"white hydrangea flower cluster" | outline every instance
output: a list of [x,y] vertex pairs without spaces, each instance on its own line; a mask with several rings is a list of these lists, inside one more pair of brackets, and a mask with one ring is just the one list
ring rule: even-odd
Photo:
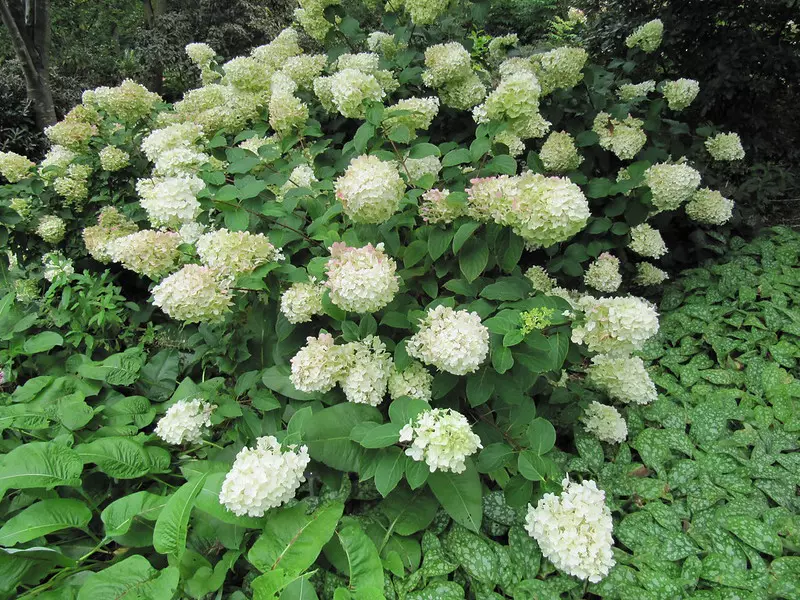
[[549,276],[546,270],[539,266],[532,266],[527,269],[524,275],[530,281],[535,292],[549,294],[557,283],[555,279]]
[[728,222],[731,218],[734,205],[733,201],[722,196],[720,192],[706,188],[702,188],[695,192],[690,200],[685,207],[687,215],[690,219],[699,223],[715,225],[722,225]]
[[270,138],[259,136],[253,136],[239,143],[238,147],[242,148],[251,152],[254,154],[259,155],[259,149],[264,146],[271,144],[273,142]]
[[403,0],[402,4],[406,12],[411,18],[416,25],[431,25],[446,11],[451,0]]
[[84,104],[98,109],[104,112],[113,119],[123,124],[134,125],[150,116],[157,103],[163,101],[159,95],[148,90],[144,86],[126,78],[118,87],[99,87],[93,90],[88,90],[83,93],[82,99]]
[[205,43],[190,43],[185,46],[185,51],[190,60],[197,66],[202,69],[206,69],[210,67],[212,63],[216,58],[216,53],[211,46]]
[[190,175],[196,172],[203,164],[209,160],[209,156],[201,151],[200,144],[203,139],[203,127],[193,123],[178,123],[153,131],[142,140],[141,147],[148,159],[155,164],[153,173],[155,176],[174,177]]
[[489,351],[489,331],[482,323],[479,314],[440,305],[427,311],[426,316],[421,320],[418,332],[408,340],[406,347],[408,354],[426,364],[434,366],[440,370],[457,375],[465,375],[476,371],[485,360]]
[[[413,97],[400,100],[386,109],[382,124],[388,135],[402,126],[406,126],[414,138],[417,134],[417,130],[427,130],[439,111],[440,102],[438,97],[429,97],[419,98]],[[408,114],[392,115],[399,111],[408,112]]]
[[246,231],[230,231],[226,229],[220,229],[201,235],[195,245],[200,259],[206,265],[224,276],[234,278],[250,272],[264,264],[281,260],[283,256],[269,241],[263,233],[254,234]]
[[456,42],[450,42],[445,44],[439,44],[428,47],[425,52],[425,64],[426,68],[422,75],[423,81],[427,86],[437,89],[440,98],[445,105],[461,110],[469,110],[483,100],[486,95],[486,88],[473,70],[469,52],[460,44]]
[[313,184],[319,181],[314,172],[313,167],[307,164],[302,164],[295,167],[291,172],[287,181],[282,185],[276,198],[277,202],[282,202],[286,193],[295,188],[311,188]]
[[656,387],[645,368],[643,360],[635,356],[619,356],[603,354],[598,354],[591,358],[591,364],[587,370],[587,382],[597,389],[606,394],[609,398],[626,404],[631,403],[642,405],[650,404],[657,399]]
[[439,158],[433,154],[420,159],[415,159],[411,158],[405,159],[405,170],[413,183],[424,176],[429,174],[434,176],[436,180],[442,168],[442,164]]
[[395,366],[392,370],[388,382],[388,389],[390,397],[393,400],[402,397],[408,397],[419,400],[430,402],[432,397],[432,389],[433,377],[427,369],[419,361],[412,361],[410,365],[404,370],[400,372]]
[[620,85],[617,94],[621,101],[625,102],[629,102],[646,97],[648,93],[655,91],[656,87],[656,82],[652,80],[649,80],[636,84],[629,83]]
[[68,259],[61,252],[49,252],[42,256],[43,268],[43,275],[46,280],[52,282],[58,278],[68,277],[74,273],[74,268],[72,260]]
[[581,483],[570,482],[567,476],[562,482],[563,492],[559,495],[546,493],[536,506],[528,505],[525,529],[538,543],[543,554],[558,569],[581,579],[596,583],[603,579],[615,564],[612,552],[613,540],[612,534],[613,526],[611,513],[605,502],[605,493],[598,489],[594,481],[586,480]]
[[598,298],[586,295],[577,300],[576,307],[583,312],[582,320],[573,328],[572,337],[573,343],[586,345],[590,352],[619,355],[641,350],[645,342],[659,331],[658,314],[654,305],[644,299],[633,296]]
[[91,138],[99,132],[95,124],[67,116],[61,121],[55,124],[45,128],[44,132],[47,137],[53,144],[62,146],[79,153],[85,151]]
[[26,157],[14,152],[0,152],[0,173],[4,177],[11,183],[16,183],[28,176],[36,164]]
[[626,39],[626,46],[629,48],[640,47],[645,53],[652,53],[661,45],[664,29],[663,23],[659,18],[648,22],[640,26],[631,34]]
[[435,188],[422,193],[419,212],[425,222],[432,224],[448,224],[466,213],[466,205],[454,203],[448,200],[451,192],[447,189],[435,189]]
[[582,417],[586,431],[595,436],[598,440],[613,444],[623,443],[627,437],[627,425],[624,419],[616,408],[594,401],[586,408]]
[[254,448],[243,448],[237,455],[231,469],[226,476],[219,495],[219,502],[229,510],[238,516],[262,517],[269,509],[278,507],[292,499],[301,483],[305,481],[304,472],[310,460],[306,446],[283,448],[274,436],[259,437]]
[[[313,81],[322,74],[327,64],[327,56],[323,54],[306,55],[304,54],[288,58],[280,73],[287,75],[300,89],[309,90],[313,89]],[[273,93],[275,92],[273,80]]]
[[157,436],[169,444],[178,445],[185,443],[197,443],[202,439],[204,427],[211,427],[210,416],[215,407],[201,399],[196,398],[189,400],[181,400],[172,405],[158,422],[154,432]]
[[482,447],[480,436],[472,432],[469,422],[465,416],[451,409],[432,409],[421,413],[401,429],[399,442],[411,442],[411,446],[404,451],[406,455],[419,462],[425,462],[431,472],[441,471],[446,472],[461,473],[466,470],[465,459]]
[[647,137],[643,129],[643,121],[629,116],[622,121],[611,118],[610,114],[601,111],[596,117],[593,124],[593,131],[598,134],[600,147],[611,151],[622,160],[631,160],[643,148],[647,141]]
[[384,32],[377,31],[370,33],[367,37],[366,44],[370,51],[382,54],[386,58],[391,60],[396,56],[399,51],[406,48],[407,44],[395,41],[394,36]]
[[547,95],[558,89],[571,89],[583,80],[583,69],[588,58],[588,53],[583,48],[560,47],[544,53],[533,55],[530,60],[541,85],[542,95]]
[[63,146],[53,145],[47,152],[44,158],[39,165],[39,175],[46,181],[51,181],[57,177],[66,173],[66,170],[69,165],[79,154]]
[[106,171],[113,172],[119,171],[129,165],[130,159],[130,155],[123,150],[114,146],[106,146],[99,153],[101,168]]
[[347,356],[342,350],[342,346],[335,346],[333,336],[323,331],[317,338],[308,337],[306,345],[297,352],[290,362],[291,366],[290,381],[295,388],[303,392],[326,392],[333,388],[342,377],[347,367]]
[[399,85],[390,71],[379,69],[379,55],[374,53],[361,53],[359,54],[344,54],[337,59],[335,66],[336,71],[333,75],[320,77],[314,80],[314,90],[322,105],[331,112],[335,111],[349,118],[365,118],[364,101],[369,100],[380,102],[389,93],[395,90]]
[[668,81],[663,84],[662,93],[668,104],[669,108],[676,111],[680,111],[688,107],[694,100],[698,94],[700,89],[699,84],[696,80],[683,78],[673,81]]
[[350,247],[342,242],[335,242],[330,249],[331,257],[326,265],[327,280],[324,285],[328,288],[331,302],[343,310],[358,313],[365,313],[378,311],[392,301],[399,288],[399,279],[396,273],[396,262],[384,252],[384,246],[382,242],[376,246],[368,245],[360,248]]
[[36,234],[46,242],[52,244],[57,244],[63,240],[66,230],[66,224],[64,220],[57,216],[53,215],[47,215],[41,218],[36,229]]
[[667,254],[668,250],[666,245],[659,231],[653,228],[648,223],[643,223],[631,229],[631,240],[628,246],[632,251],[644,257],[653,258],[659,258]]
[[178,232],[183,243],[188,244],[195,244],[206,231],[206,227],[204,224],[197,222],[190,222],[182,224]]
[[584,276],[584,284],[602,292],[613,292],[617,290],[622,282],[622,276],[620,270],[620,260],[607,252],[599,255],[597,259],[592,262],[587,269]]
[[118,238],[137,232],[137,227],[134,222],[122,214],[115,207],[105,206],[99,212],[97,225],[88,227],[83,230],[82,235],[88,253],[96,260],[102,263],[109,263],[111,259],[108,248],[109,243]]
[[665,271],[648,262],[642,262],[637,264],[637,273],[633,281],[638,285],[644,287],[658,285],[669,279],[669,274]]
[[323,313],[322,299],[325,288],[324,284],[319,284],[312,278],[306,282],[295,282],[281,295],[280,310],[290,323],[297,324],[311,321],[312,317]]
[[340,4],[340,0],[298,0],[300,7],[294,10],[294,15],[298,22],[308,35],[321,43],[323,42],[332,25],[325,17],[324,12],[327,7]]
[[577,169],[583,161],[583,157],[578,152],[574,139],[569,133],[552,131],[545,141],[540,151],[539,156],[546,171],[550,172],[563,173]]
[[269,103],[269,123],[279,136],[284,137],[290,134],[295,130],[302,129],[308,119],[309,113],[308,106],[295,95],[298,86],[291,77],[281,71],[272,76],[271,89],[271,95]]
[[232,294],[228,282],[220,276],[216,270],[206,266],[188,264],[160,282],[153,290],[153,304],[159,307],[170,317],[188,323],[218,323],[225,319],[232,303]]
[[509,226],[524,239],[529,248],[548,247],[555,243],[567,240],[585,227],[590,214],[588,201],[579,187],[566,178],[544,176],[529,171],[519,176],[511,177],[506,176],[473,179],[468,190],[470,215],[474,218],[484,221],[492,220],[501,225]]
[[113,239],[107,242],[104,249],[113,262],[121,263],[123,267],[154,280],[158,280],[172,272],[176,269],[180,261],[181,255],[178,247],[182,241],[178,233],[166,231],[143,230]]
[[745,157],[745,152],[738,134],[734,133],[721,133],[709,138],[705,142],[705,147],[713,159],[719,161],[731,161],[740,160]]
[[205,188],[205,182],[195,175],[188,176],[141,179],[136,183],[136,189],[140,199],[140,204],[145,210],[152,225],[156,227],[166,226],[178,229],[182,224],[194,221],[199,214],[201,207],[196,195]]
[[394,162],[384,161],[375,156],[361,155],[351,161],[344,174],[335,181],[335,192],[343,207],[344,212],[356,223],[381,224],[390,218],[398,209],[406,187]]
[[92,169],[89,165],[81,164],[70,164],[67,168],[66,173],[62,176],[56,177],[53,183],[53,190],[65,200],[65,206],[76,206],[80,208],[83,202],[89,196],[88,180],[92,173]]
[[260,103],[268,99],[272,73],[264,68],[263,64],[251,56],[239,56],[228,61],[222,65],[224,75],[222,82],[240,91],[260,96]]
[[645,170],[645,183],[650,189],[652,193],[652,203],[659,211],[674,210],[691,197],[700,185],[701,177],[699,172],[687,164],[676,164],[658,163]]
[[347,366],[340,378],[339,383],[348,402],[373,406],[381,404],[386,394],[388,383],[393,367],[392,358],[386,350],[385,344],[376,336],[367,336],[363,340],[346,344],[341,348],[347,362]]

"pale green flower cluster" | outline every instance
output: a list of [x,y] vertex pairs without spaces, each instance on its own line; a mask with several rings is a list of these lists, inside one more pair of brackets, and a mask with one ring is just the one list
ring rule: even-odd
[[442,168],[442,164],[438,157],[434,155],[430,155],[420,159],[404,159],[405,169],[412,182],[418,181],[422,177],[426,175],[433,175],[436,180]]
[[402,397],[408,397],[419,400],[430,402],[432,397],[432,389],[433,377],[423,364],[417,361],[413,361],[403,371],[393,368],[388,381],[388,391],[391,399],[395,400]]
[[541,86],[542,95],[547,95],[558,89],[571,89],[583,80],[583,70],[589,55],[583,48],[561,47],[547,52],[533,55],[530,59]]
[[658,285],[666,281],[669,277],[666,271],[663,270],[648,262],[642,262],[637,264],[637,272],[634,281],[637,285],[644,287]]
[[333,75],[320,77],[314,80],[314,91],[324,108],[330,112],[337,112],[349,118],[364,118],[365,112],[364,101],[380,101],[389,93],[396,89],[399,85],[390,72],[379,67],[379,55],[374,53],[361,53],[359,54],[345,54],[339,57],[334,66],[336,71]]
[[645,183],[650,189],[652,193],[652,202],[657,211],[675,210],[684,202],[690,198],[700,185],[701,177],[698,171],[686,164],[676,164],[658,163],[645,170]]
[[36,234],[46,242],[52,244],[57,244],[63,240],[66,230],[66,222],[61,218],[54,215],[47,215],[41,218],[36,229]]
[[279,71],[272,78],[272,91],[269,103],[269,125],[282,137],[286,136],[298,129],[302,130],[309,116],[309,107],[294,94],[298,85],[287,75]]
[[490,40],[488,47],[489,56],[494,60],[498,62],[506,57],[508,49],[516,45],[519,42],[517,34],[512,33],[495,37]]
[[617,93],[619,98],[624,102],[629,102],[646,97],[648,93],[655,91],[656,87],[656,82],[652,80],[649,80],[636,84],[629,83],[619,86]]
[[130,159],[130,155],[122,149],[110,145],[103,148],[99,153],[99,158],[102,170],[113,172],[118,171],[128,166]]
[[115,238],[105,244],[105,249],[113,262],[121,263],[123,267],[153,280],[158,280],[172,272],[178,267],[181,257],[178,247],[182,241],[178,233],[165,231],[143,230],[128,235]]
[[691,104],[698,94],[700,89],[699,84],[696,80],[682,78],[674,81],[668,81],[663,84],[662,93],[668,104],[669,108],[676,111],[680,111],[686,108]]
[[424,462],[428,465],[430,472],[442,471],[446,472],[461,473],[466,470],[466,458],[482,448],[480,437],[472,432],[469,422],[465,416],[451,409],[440,409],[436,408],[419,414],[401,429],[399,441],[412,443],[405,451],[406,455],[419,462]]
[[[313,81],[322,74],[327,64],[327,56],[323,54],[315,54],[311,55],[301,54],[303,55],[292,56],[287,59],[283,67],[281,72],[287,76],[300,88],[305,90],[309,90],[313,89]],[[274,84],[273,85],[273,94],[275,93]]]
[[203,264],[213,269],[222,276],[233,278],[249,273],[258,267],[269,262],[275,262],[283,258],[282,254],[273,246],[265,235],[261,233],[255,234],[245,231],[230,231],[226,229],[221,229],[201,235],[195,245],[198,255]]
[[62,146],[54,145],[48,151],[39,166],[39,175],[46,181],[50,182],[56,177],[65,173],[67,168],[72,161],[77,158],[78,154]]
[[620,297],[595,298],[587,295],[577,300],[577,306],[583,313],[582,319],[572,330],[572,342],[578,344],[585,344],[590,352],[619,355],[629,354],[642,349],[644,343],[658,332],[658,316],[655,306],[643,299],[632,296]]
[[195,264],[186,264],[179,270],[161,281],[153,290],[153,304],[159,307],[171,318],[188,323],[218,323],[224,320],[232,303],[232,294],[229,283],[214,268]]
[[45,128],[45,134],[53,144],[63,146],[76,152],[80,152],[85,151],[91,138],[98,133],[97,127],[92,123],[67,117],[65,119],[49,127]]
[[[387,108],[382,123],[389,134],[401,126],[407,127],[412,136],[416,137],[418,130],[427,130],[439,111],[439,98],[435,97],[413,98],[402,99]],[[409,114],[392,114],[401,111]]]
[[138,231],[135,223],[123,215],[115,207],[107,206],[101,209],[98,215],[98,224],[84,229],[82,233],[84,243],[89,254],[96,260],[102,263],[107,263],[111,261],[108,247],[109,243],[118,238],[129,235]]
[[407,341],[406,349],[409,355],[441,370],[456,375],[465,375],[476,371],[485,360],[489,351],[489,331],[482,323],[478,313],[461,310],[456,311],[449,307],[440,305],[429,310],[419,325],[419,331]]
[[290,323],[297,324],[311,321],[312,317],[323,313],[322,299],[325,289],[324,284],[318,284],[313,277],[310,281],[293,283],[281,296],[280,310]]
[[11,183],[16,183],[29,175],[31,170],[37,165],[26,157],[13,152],[0,152],[0,173],[4,177]]
[[414,23],[418,25],[431,25],[446,11],[451,0],[402,0],[405,11],[411,18]]
[[162,99],[158,94],[151,92],[141,85],[127,78],[117,87],[100,87],[84,92],[82,99],[84,104],[105,112],[111,119],[127,125],[133,125],[149,117],[156,106]]
[[290,362],[291,366],[290,381],[297,390],[308,393],[315,392],[326,392],[332,389],[342,377],[348,365],[347,356],[342,351],[342,346],[335,346],[333,336],[323,331],[318,337],[308,337],[306,345],[297,352]]
[[396,41],[394,36],[385,32],[376,31],[368,35],[366,42],[370,51],[379,53],[388,59],[393,59],[399,51],[407,47],[406,43],[400,43]]
[[650,53],[656,50],[661,45],[664,29],[663,21],[656,19],[648,22],[640,26],[631,34],[626,39],[626,46],[629,48],[640,47],[645,53]]
[[31,216],[32,210],[32,201],[28,198],[18,197],[14,197],[9,200],[9,207],[20,215],[23,221],[26,221]]
[[633,356],[613,356],[605,354],[598,354],[592,358],[591,364],[587,370],[587,380],[592,386],[606,394],[609,398],[626,404],[631,403],[642,405],[653,403],[657,398],[657,393],[655,385],[647,372],[641,358]]
[[613,292],[617,290],[622,282],[622,276],[620,270],[620,263],[619,259],[608,253],[602,253],[588,267],[584,275],[584,283],[588,286],[602,292]]
[[575,140],[569,133],[552,131],[545,141],[539,154],[539,156],[545,169],[550,172],[563,173],[577,169],[583,161],[583,157],[579,154],[575,144]]
[[88,165],[78,164],[72,164],[67,167],[65,175],[56,178],[53,182],[53,189],[57,194],[65,199],[64,205],[68,206],[79,206],[89,195],[88,180],[92,172],[92,168]]
[[32,302],[39,299],[39,291],[37,281],[30,279],[18,279],[13,282],[14,290],[14,298],[17,302],[24,303]]
[[594,436],[601,441],[616,444],[624,442],[628,435],[627,425],[621,414],[613,407],[594,401],[587,406],[582,417],[586,431]]
[[732,161],[744,159],[745,152],[738,134],[734,133],[721,133],[709,138],[705,142],[705,146],[712,158],[718,161]]
[[344,212],[355,222],[380,224],[389,219],[398,209],[406,187],[394,162],[383,161],[376,156],[362,155],[352,160],[344,174],[335,181],[335,192],[343,207]]
[[598,134],[600,146],[612,152],[622,160],[632,160],[647,142],[647,137],[643,129],[643,121],[630,116],[622,120],[614,119],[607,112],[601,112],[596,117],[593,124],[593,131]]
[[310,165],[302,164],[295,167],[291,172],[288,180],[281,186],[279,195],[276,198],[277,201],[282,202],[286,193],[291,189],[300,188],[310,188],[313,184],[318,181],[313,169]]
[[328,288],[331,302],[345,311],[360,313],[369,313],[378,311],[391,302],[399,289],[399,279],[396,273],[396,262],[384,252],[383,242],[373,246],[369,244],[360,248],[351,247],[342,242],[335,242],[330,249],[331,256],[326,266],[327,280],[324,285]]
[[538,292],[546,294],[550,293],[557,282],[554,278],[550,277],[545,269],[539,266],[532,266],[527,269],[524,275],[530,281],[535,292]]
[[434,188],[422,194],[420,203],[419,212],[425,222],[432,224],[448,224],[466,213],[466,205],[452,202],[448,199],[451,192],[447,189],[438,189]]
[[696,191],[686,206],[686,213],[689,218],[699,223],[714,225],[722,225],[728,222],[731,218],[734,205],[733,201],[722,196],[720,192],[706,188]]
[[298,0],[300,7],[294,10],[294,14],[295,18],[308,35],[321,43],[325,40],[326,35],[333,25],[325,17],[324,12],[327,7],[340,4],[340,0]]
[[216,58],[216,53],[211,46],[205,43],[190,43],[185,46],[185,52],[191,61],[202,70],[210,67],[212,63]]
[[644,257],[653,258],[659,258],[668,252],[666,245],[659,231],[653,228],[648,223],[643,223],[631,229],[631,240],[628,246],[632,251]]
[[462,110],[468,110],[482,101],[486,95],[486,88],[473,70],[469,52],[460,44],[456,42],[451,42],[431,46],[425,50],[425,64],[426,68],[422,75],[423,81],[427,86],[437,89],[440,99],[445,105]]

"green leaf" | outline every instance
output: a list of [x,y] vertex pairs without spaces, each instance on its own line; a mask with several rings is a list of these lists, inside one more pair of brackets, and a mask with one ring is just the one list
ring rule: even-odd
[[778,556],[782,554],[782,542],[780,537],[768,525],[757,519],[749,516],[741,515],[731,515],[723,521],[724,527],[730,531],[745,543],[759,551],[772,556]]
[[503,346],[492,349],[492,364],[498,374],[504,374],[514,366],[514,360],[512,352],[508,347]]
[[280,600],[319,600],[313,584],[310,580],[310,576],[303,576],[295,579],[284,588],[280,595]]
[[498,562],[497,557],[492,548],[486,540],[462,527],[453,526],[444,539],[444,547],[448,552],[464,569],[469,576],[473,579],[489,585],[493,587],[498,581]]
[[600,198],[607,197],[609,194],[613,184],[609,179],[603,178],[590,179],[586,194],[590,198]]
[[391,491],[395,489],[405,473],[406,456],[400,448],[394,447],[385,448],[380,453],[374,477],[376,488],[382,496],[386,497]]
[[488,264],[489,250],[485,240],[478,237],[473,237],[467,241],[459,254],[459,263],[460,269],[465,278],[469,282],[474,281],[484,270]]
[[55,332],[45,331],[27,338],[23,345],[23,350],[25,354],[31,355],[48,351],[57,346],[63,346],[63,337]]
[[101,513],[101,519],[105,526],[106,537],[112,537],[121,536],[128,532],[134,522],[138,518],[152,521],[156,519],[168,500],[168,496],[162,496],[145,491],[140,491],[116,500],[107,506]]
[[428,246],[426,242],[422,240],[416,240],[407,246],[403,254],[403,263],[405,268],[413,267],[416,264],[428,253]]
[[412,490],[416,490],[426,483],[429,475],[429,467],[424,461],[408,460],[406,463],[406,480],[409,486]]
[[599,137],[597,133],[591,130],[587,130],[580,133],[576,136],[576,147],[584,147],[596,144],[599,142]]
[[248,554],[248,560],[258,569],[263,572],[281,569],[291,575],[298,575],[310,567],[316,560],[325,544],[333,537],[335,529],[344,510],[344,505],[340,502],[331,502],[320,507],[310,515],[306,514],[306,503],[299,503],[293,506],[267,511],[263,532],[253,545]]
[[81,486],[80,478],[83,466],[80,456],[72,449],[54,442],[30,442],[15,448],[3,457],[0,469],[0,497],[9,489],[19,489],[40,488],[51,489],[56,486]]
[[466,388],[467,398],[471,407],[480,406],[489,400],[495,388],[494,374],[488,367],[484,367],[474,374],[468,376]]
[[[425,529],[432,523],[438,509],[438,503],[432,495],[425,489],[411,491],[403,485],[398,487],[378,505],[379,510],[387,517],[395,532],[400,535],[411,535]],[[415,464],[420,464],[427,470],[427,466],[424,462],[420,463]]]
[[447,250],[454,235],[452,229],[441,229],[437,227],[432,229],[428,239],[428,252],[433,260],[438,260]]
[[497,174],[516,175],[517,163],[515,159],[508,155],[498,155],[488,162],[485,167],[488,172]]
[[336,470],[358,472],[365,452],[361,446],[351,440],[349,435],[354,426],[364,421],[372,421],[380,423],[382,419],[379,411],[371,406],[349,403],[335,405],[317,412],[306,422],[303,438],[308,446],[310,456]]
[[431,409],[430,405],[423,400],[407,397],[401,397],[392,402],[389,407],[389,417],[391,421],[401,427],[407,424],[418,415],[423,412]]
[[179,560],[186,548],[186,542],[188,531],[188,524],[195,498],[204,485],[207,475],[204,474],[182,485],[167,501],[156,522],[153,535],[153,547],[159,554],[168,554],[175,557]]
[[545,470],[541,456],[530,450],[525,450],[518,455],[518,469],[520,474],[527,479],[531,481],[541,481],[545,479]]
[[472,162],[472,158],[469,150],[465,148],[460,148],[449,151],[442,160],[442,167],[448,167]]
[[459,227],[453,238],[453,251],[456,255],[466,242],[481,225],[479,222],[473,221],[469,221]]
[[383,598],[383,566],[376,547],[364,531],[358,526],[354,524],[349,524],[336,533],[346,556],[348,565],[349,588],[355,598],[362,597],[366,599],[377,592],[377,598]]
[[499,469],[508,465],[515,452],[513,448],[507,444],[502,442],[487,445],[479,454],[477,468],[480,473],[488,473]]
[[140,555],[135,555],[111,565],[85,579],[76,600],[156,600],[173,598],[180,578],[180,573],[177,567],[169,567],[161,571],[154,569],[146,558]]
[[478,472],[470,459],[467,459],[465,472],[458,474],[450,472],[437,471],[429,475],[428,482],[431,490],[447,513],[458,523],[470,530],[475,532],[479,531],[482,519],[482,492],[480,478]]
[[262,381],[266,387],[288,398],[299,400],[310,400],[315,398],[317,394],[312,394],[300,391],[296,389],[290,380],[289,367],[284,365],[280,366],[276,365],[265,369],[262,376]]
[[92,517],[91,511],[83,502],[73,499],[56,498],[43,500],[28,507],[8,520],[0,529],[0,546],[13,546],[19,543],[27,542],[54,532],[69,528],[83,529],[87,526]]
[[527,430],[527,437],[531,450],[540,456],[548,452],[554,447],[556,438],[556,433],[552,424],[546,419],[540,417],[533,420],[530,424]]
[[119,479],[131,479],[140,477],[146,474],[150,468],[150,461],[147,453],[141,443],[129,438],[119,437],[100,438],[93,442],[76,446],[75,450],[84,463],[95,463],[107,476]]
[[526,278],[518,277],[507,277],[499,279],[493,283],[486,286],[481,292],[480,296],[490,300],[509,301],[520,300],[527,297],[532,290],[531,284]]
[[360,154],[364,153],[370,140],[371,140],[375,133],[375,126],[369,122],[365,122],[357,130],[353,139],[355,151]]
[[366,448],[382,448],[396,444],[399,440],[399,433],[404,425],[399,423],[387,423],[373,428],[364,435],[360,441],[361,445]]
[[219,502],[219,498],[220,492],[227,472],[212,472],[208,474],[204,485],[195,498],[194,503],[195,509],[207,514],[222,522],[242,528],[260,529],[263,524],[263,520],[259,518],[247,516],[240,516],[236,515]]
[[438,147],[429,143],[418,143],[411,147],[409,154],[409,158],[416,159],[420,159],[429,156],[439,156],[441,153]]

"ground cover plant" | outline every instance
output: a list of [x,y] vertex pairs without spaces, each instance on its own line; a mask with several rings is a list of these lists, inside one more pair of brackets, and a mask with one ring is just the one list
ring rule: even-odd
[[[638,81],[637,60],[657,57],[664,26],[653,20],[629,33],[627,57],[597,66],[579,46],[528,54],[512,35],[488,39],[465,34],[464,14],[486,6],[407,2],[382,12],[383,31],[367,32],[336,3],[304,0],[295,14],[298,24],[249,54],[220,64],[205,43],[186,46],[205,84],[171,105],[134,82],[85,92],[82,103],[46,132],[54,146],[38,166],[13,152],[0,154],[5,294],[0,301],[3,369],[1,583],[5,597],[87,598],[517,598],[652,593],[675,584],[675,562],[654,564],[636,555],[661,530],[631,519],[647,501],[668,500],[660,467],[670,463],[674,435],[641,431],[662,404],[639,352],[652,350],[659,323],[653,298],[666,278],[667,245],[659,230],[693,225],[720,243],[734,203],[701,183],[724,163],[745,158],[737,134],[679,120],[700,89],[694,80]],[[717,560],[682,589],[715,594]],[[686,509],[678,502],[652,517],[669,530]],[[772,563],[788,586],[794,562]],[[585,17],[573,10],[557,27],[567,30]],[[699,569],[688,553],[671,559]],[[613,472],[630,487],[615,489]]]

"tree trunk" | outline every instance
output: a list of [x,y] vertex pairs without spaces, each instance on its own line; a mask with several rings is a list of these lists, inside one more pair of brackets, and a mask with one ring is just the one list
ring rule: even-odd
[[22,65],[28,97],[33,106],[37,125],[41,130],[57,121],[48,75],[50,35],[49,0],[24,0],[24,6],[15,5],[6,0],[0,0],[0,18],[8,30],[14,50]]
[[[152,30],[156,28],[158,18],[166,13],[167,4],[167,0],[143,0],[143,4],[146,28]],[[152,92],[162,94],[163,88],[163,64],[159,58],[153,62],[150,68],[148,87]]]

